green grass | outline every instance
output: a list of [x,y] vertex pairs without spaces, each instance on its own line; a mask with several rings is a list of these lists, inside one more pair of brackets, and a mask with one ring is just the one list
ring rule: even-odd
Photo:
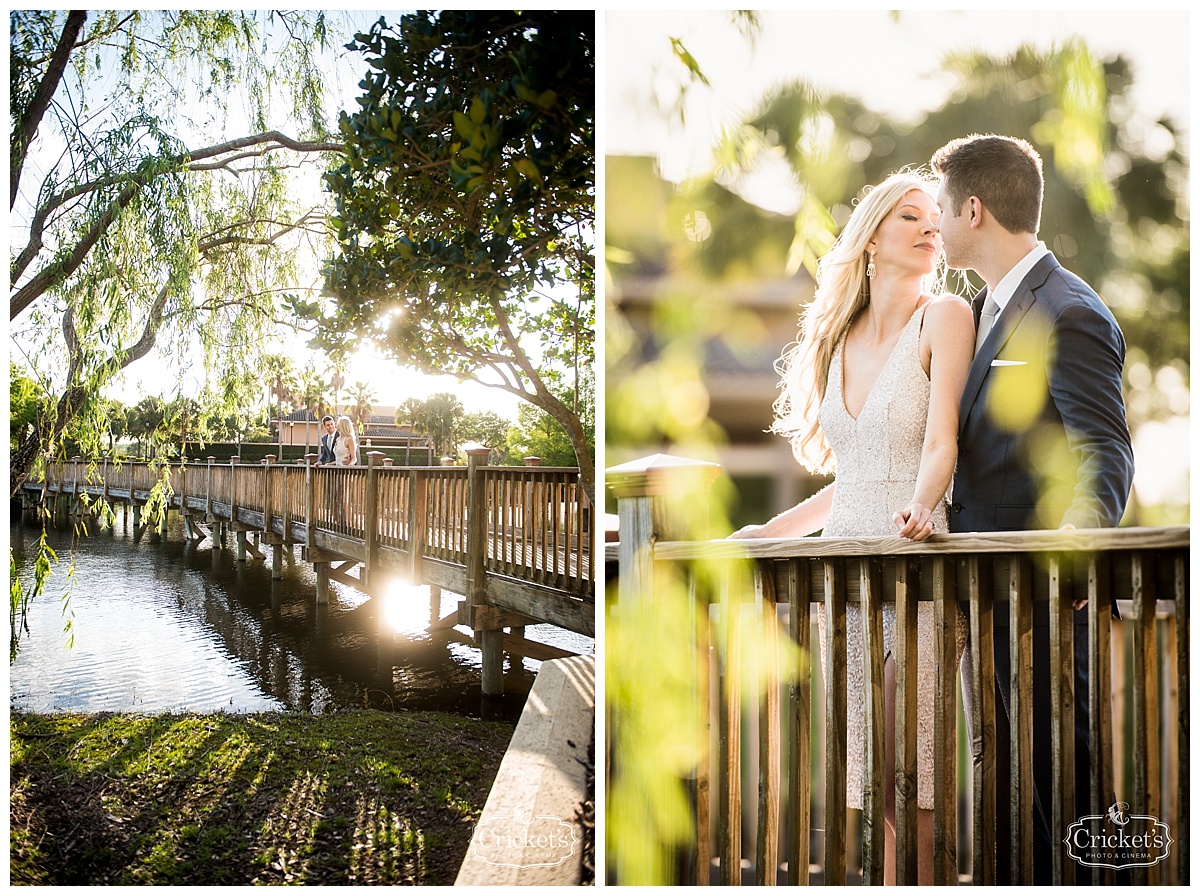
[[10,883],[39,885],[104,884],[452,884],[513,729],[512,723],[478,721],[439,713],[390,714],[358,711],[314,716],[295,714],[231,715],[10,715]]

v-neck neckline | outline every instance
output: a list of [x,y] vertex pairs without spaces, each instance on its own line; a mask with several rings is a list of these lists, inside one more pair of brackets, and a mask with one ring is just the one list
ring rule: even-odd
[[914,311],[909,320],[901,330],[886,359],[870,388],[864,401],[857,415],[851,413],[846,402],[845,377],[845,345],[847,338],[843,337],[841,345],[841,355],[839,361],[841,403],[843,411],[852,422],[857,424],[870,404],[880,381],[891,365],[898,349],[908,329],[912,324],[918,313],[924,308],[926,303],[921,303]]

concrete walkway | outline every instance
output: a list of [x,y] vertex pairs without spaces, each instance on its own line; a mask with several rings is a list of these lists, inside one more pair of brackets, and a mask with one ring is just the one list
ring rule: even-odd
[[588,750],[595,730],[595,656],[577,656],[543,663],[532,688],[457,877],[456,885],[500,885],[515,886],[578,885],[581,878],[582,831],[575,816],[586,796]]

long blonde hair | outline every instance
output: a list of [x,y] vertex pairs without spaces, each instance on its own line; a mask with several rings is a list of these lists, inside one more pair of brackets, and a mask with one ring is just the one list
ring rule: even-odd
[[[932,196],[937,182],[919,172],[901,170],[867,191],[857,204],[840,236],[818,263],[814,299],[801,311],[798,341],[787,348],[775,366],[781,377],[781,394],[774,403],[775,419],[770,430],[789,438],[795,458],[812,473],[832,472],[834,456],[817,419],[826,389],[833,352],[859,313],[870,303],[870,283],[866,276],[867,246],[883,220],[907,193],[917,188]],[[932,282],[926,289],[937,289]]]
[[358,460],[357,441],[355,429],[353,423],[348,416],[342,415],[337,418],[336,425],[337,431],[347,446],[352,464],[358,464]]

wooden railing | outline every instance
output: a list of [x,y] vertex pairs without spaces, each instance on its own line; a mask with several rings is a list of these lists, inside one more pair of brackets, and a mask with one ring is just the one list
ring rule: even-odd
[[[101,498],[140,506],[165,474],[169,507],[197,522],[226,522],[237,530],[262,532],[272,545],[304,544],[321,577],[330,559],[362,562],[362,588],[369,590],[372,571],[395,570],[413,582],[431,584],[469,597],[471,604],[496,610],[480,626],[512,625],[501,614],[518,613],[532,621],[544,621],[591,637],[595,634],[591,513],[578,482],[578,471],[564,468],[483,466],[481,452],[472,452],[469,467],[394,467],[377,452],[371,452],[366,465],[348,467],[314,466],[316,455],[309,455],[306,464],[242,464],[188,463],[163,466],[132,462],[70,460],[47,463],[44,478],[24,484],[23,495],[47,499]],[[474,542],[470,536],[472,520],[483,527]]]
[[[616,615],[628,601],[654,600],[655,568],[671,567],[687,579],[696,617],[695,648],[716,688],[698,687],[701,721],[717,745],[690,783],[695,809],[695,843],[683,882],[707,883],[711,861],[717,859],[721,884],[740,884],[742,861],[749,859],[758,884],[775,884],[783,866],[788,884],[808,884],[810,863],[816,858],[824,884],[845,883],[848,854],[846,795],[846,606],[857,601],[862,609],[866,715],[861,863],[863,883],[884,882],[884,787],[895,787],[896,881],[916,884],[916,653],[916,611],[918,602],[932,602],[935,630],[935,687],[934,883],[958,883],[958,854],[970,850],[973,883],[1033,882],[1033,763],[1052,767],[1051,830],[1056,831],[1052,865],[1053,883],[1113,882],[1115,868],[1092,862],[1090,835],[1105,836],[1105,818],[1115,801],[1129,803],[1129,817],[1162,823],[1172,842],[1155,844],[1145,862],[1109,859],[1139,884],[1189,882],[1189,528],[1127,529],[940,536],[919,545],[896,538],[672,541],[671,520],[688,501],[644,471],[636,476],[610,476],[622,480],[618,503],[621,542],[606,557],[619,566]],[[759,647],[769,671],[760,705],[741,705],[739,639],[727,633],[721,658],[710,648],[710,617],[733,627],[748,613],[759,614],[769,632],[786,616],[786,635],[818,665],[810,622],[824,612],[830,650],[822,673],[783,680],[768,637]],[[975,731],[970,743],[971,841],[958,842],[955,616],[960,605],[969,616]],[[1086,794],[1075,794],[1073,600],[1087,597],[1088,722],[1092,757]],[[1048,608],[1051,681],[1051,754],[1032,755],[1031,630],[1035,602]],[[992,613],[1006,603],[1011,656],[1011,751],[1003,756],[997,748]],[[896,781],[884,782],[882,604],[895,603]],[[753,588],[739,594],[724,586],[711,592],[688,571],[698,562],[753,564]],[[756,798],[754,848],[742,850],[743,806]],[[812,811],[823,795],[823,850],[813,857]],[[744,730],[757,733],[757,752],[748,758],[741,747]],[[997,792],[997,772],[1009,769],[1009,792]],[[1063,839],[1080,819],[1084,831],[1070,844]],[[813,706],[813,690],[824,684],[825,706]],[[758,782],[743,782],[743,769],[757,766]],[[824,733],[823,743],[809,741],[812,722]],[[1110,616],[1114,601],[1122,610],[1120,622]],[[1011,831],[1007,841],[997,839],[997,827]]]

